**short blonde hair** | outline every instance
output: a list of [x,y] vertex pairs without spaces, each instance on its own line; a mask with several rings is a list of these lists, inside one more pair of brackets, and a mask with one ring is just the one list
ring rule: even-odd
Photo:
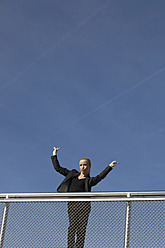
[[90,166],[91,166],[91,160],[89,158],[85,157],[81,158],[79,161],[83,160],[87,160]]

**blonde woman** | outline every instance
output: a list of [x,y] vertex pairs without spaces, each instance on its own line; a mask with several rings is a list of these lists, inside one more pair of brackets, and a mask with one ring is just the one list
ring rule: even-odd
[[[90,177],[91,162],[89,158],[81,158],[79,162],[80,172],[74,169],[69,171],[67,168],[61,167],[57,158],[57,153],[60,148],[53,147],[53,156],[51,157],[53,165],[55,170],[64,176],[65,178],[57,189],[58,192],[91,192],[91,187],[95,186],[99,182],[106,177],[106,176],[112,169],[112,168],[119,163],[116,161],[111,162],[100,174],[95,177]],[[68,248],[75,248],[75,235],[77,235],[76,243],[76,247],[83,248],[85,240],[86,229],[91,208],[90,202],[83,202],[70,201],[68,204],[69,228],[68,226]]]

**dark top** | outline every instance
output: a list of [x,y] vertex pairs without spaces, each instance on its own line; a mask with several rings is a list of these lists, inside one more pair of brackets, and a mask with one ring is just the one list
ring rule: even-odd
[[85,179],[78,179],[78,177],[75,177],[71,180],[69,188],[69,192],[85,192]]
[[[74,169],[72,170],[68,170],[67,168],[61,167],[57,158],[57,155],[51,157],[53,165],[55,170],[64,176],[65,176],[65,178],[57,189],[57,191],[61,193],[62,192],[69,192],[69,187],[73,178],[78,177],[80,174],[81,173]],[[91,191],[91,187],[95,186],[98,183],[103,179],[105,178],[108,173],[112,170],[112,167],[108,166],[100,173],[100,174],[94,177],[87,176],[84,180],[85,184],[85,192],[89,192]]]

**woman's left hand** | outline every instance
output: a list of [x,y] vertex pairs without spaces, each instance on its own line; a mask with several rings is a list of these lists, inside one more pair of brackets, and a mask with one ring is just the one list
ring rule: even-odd
[[109,165],[110,167],[114,167],[118,164],[120,163],[116,161],[112,161]]

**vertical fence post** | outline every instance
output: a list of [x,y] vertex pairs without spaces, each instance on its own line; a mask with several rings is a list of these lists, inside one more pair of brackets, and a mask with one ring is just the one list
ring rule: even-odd
[[[125,244],[124,248],[129,248],[129,244],[130,228],[130,223],[131,207],[131,201],[127,201],[126,213],[126,217],[125,230]],[[129,198],[131,197],[131,193],[128,193],[127,196]]]
[[[3,248],[3,245],[5,233],[7,221],[8,212],[9,208],[9,204],[7,201],[5,204],[3,215],[1,228],[0,239],[0,248]],[[6,199],[8,199],[8,195],[7,194]]]

